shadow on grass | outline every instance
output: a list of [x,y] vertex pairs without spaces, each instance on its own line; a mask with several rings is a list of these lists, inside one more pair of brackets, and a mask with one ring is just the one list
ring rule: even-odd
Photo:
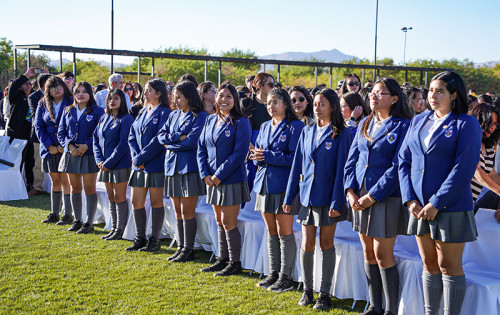
[[11,206],[9,207],[26,208],[43,210],[47,211],[50,210],[50,194],[46,193],[40,195],[30,196],[29,199],[22,200],[4,201],[0,201],[0,205]]

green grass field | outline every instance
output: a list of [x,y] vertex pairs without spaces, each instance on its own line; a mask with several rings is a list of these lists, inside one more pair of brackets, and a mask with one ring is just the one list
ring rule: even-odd
[[[127,252],[123,249],[130,245],[130,241],[104,241],[99,237],[107,233],[98,225],[93,234],[79,235],[69,232],[63,227],[39,223],[46,217],[50,208],[49,194],[31,197],[28,201],[0,202],[0,314],[33,313],[37,314],[82,313],[131,314],[185,313],[251,313],[294,314],[315,312],[311,307],[306,308],[296,305],[302,293],[296,290],[280,294],[274,294],[254,286],[258,281],[258,274],[249,275],[249,271],[245,271],[243,275],[226,278],[215,278],[210,274],[199,273],[199,269],[208,266],[209,252],[197,251],[196,262],[182,264],[169,262],[165,259],[174,252],[175,248],[167,252],[169,240],[162,241],[163,250],[155,254],[132,252]],[[351,310],[352,300],[334,300],[333,314],[359,314],[364,306],[365,302],[359,302],[355,311]]]

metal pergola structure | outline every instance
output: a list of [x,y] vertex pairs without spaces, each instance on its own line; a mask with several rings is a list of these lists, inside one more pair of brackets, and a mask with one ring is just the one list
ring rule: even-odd
[[[76,76],[76,54],[85,54],[130,56],[138,58],[138,69],[137,73],[139,83],[141,74],[155,76],[155,59],[181,59],[188,60],[205,61],[204,72],[204,79],[207,80],[208,72],[208,62],[218,62],[218,84],[220,85],[222,77],[222,63],[247,63],[260,64],[264,66],[269,65],[277,65],[277,81],[280,82],[280,74],[281,66],[301,66],[314,67],[315,79],[315,85],[317,85],[318,68],[329,68],[330,78],[330,87],[333,87],[332,68],[349,68],[362,70],[362,84],[365,80],[365,70],[371,69],[378,78],[379,70],[405,71],[405,81],[408,81],[408,71],[420,72],[420,84],[428,86],[428,72],[446,71],[451,69],[423,67],[389,66],[385,65],[349,64],[326,62],[317,62],[248,58],[223,57],[215,56],[178,54],[154,52],[135,51],[127,50],[118,50],[87,48],[67,46],[44,45],[37,44],[33,45],[15,45],[14,50],[14,68],[15,76],[17,76],[17,56],[18,50],[27,50],[27,66],[30,67],[30,57],[32,51],[51,51],[60,53],[60,72],[62,72],[62,53],[73,53],[73,72]],[[152,66],[151,73],[145,73],[140,70],[141,62],[141,58],[151,58],[152,62]],[[117,72],[124,74],[136,74],[135,72]],[[114,73],[113,64],[112,62],[110,72]]]

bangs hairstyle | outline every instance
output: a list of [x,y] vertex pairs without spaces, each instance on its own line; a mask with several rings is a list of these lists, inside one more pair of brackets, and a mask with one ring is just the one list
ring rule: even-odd
[[175,86],[173,91],[180,92],[188,101],[188,105],[191,111],[196,118],[199,112],[204,111],[204,105],[202,101],[195,85],[190,81],[185,80],[179,83]]
[[307,102],[307,104],[306,108],[304,112],[304,116],[314,118],[313,111],[313,100],[310,93],[309,92],[304,86],[294,86],[289,90],[290,98],[293,91],[294,92],[298,92],[302,93],[305,98]]
[[285,105],[285,117],[289,123],[290,122],[291,122],[299,119],[292,106],[290,97],[286,90],[277,87],[272,89],[271,89],[267,96],[277,96]]
[[500,135],[500,130],[497,129],[488,137],[485,136],[485,131],[487,131],[491,125],[493,113],[497,113],[497,120],[498,118],[498,113],[497,109],[493,106],[489,104],[485,103],[479,103],[470,113],[470,115],[475,117],[478,121],[480,125],[483,132],[482,141],[486,148],[494,148],[496,149]]
[[166,83],[163,79],[159,78],[150,78],[146,84],[150,86],[155,91],[160,93],[160,95],[159,99],[160,103],[159,105],[163,107],[170,108],[169,104],[168,93],[166,85]]
[[253,81],[252,88],[254,94],[258,92],[262,87],[265,83],[269,77],[273,78],[273,81],[275,81],[274,77],[270,74],[269,73],[261,72],[256,75]]
[[[83,86],[87,94],[89,94],[89,99],[86,105],[86,109],[85,113],[91,112],[92,106],[97,105],[92,91],[92,87],[89,83],[85,81],[81,81],[76,84],[74,88],[73,95],[74,96],[76,95],[76,91],[81,87]],[[74,97],[74,103],[65,110],[69,111],[70,108],[77,107],[77,104],[76,97]]]
[[138,89],[140,93],[138,97],[136,99],[135,94],[135,90],[132,98],[132,102],[135,103],[142,100],[141,99],[143,94],[143,88],[140,83],[136,82],[134,82],[133,84],[132,82],[132,87],[133,87],[137,86],[137,90]]
[[356,120],[356,122],[358,122],[363,118],[369,115],[370,115],[370,111],[366,104],[361,95],[355,92],[351,91],[352,92],[346,92],[348,93],[342,95],[342,98],[351,111],[355,109],[356,106],[361,106],[363,110],[362,109],[362,113]]
[[109,106],[109,102],[112,96],[117,94],[120,98],[120,106],[119,108],[116,116],[119,118],[123,117],[124,115],[128,114],[127,102],[125,97],[129,97],[122,90],[118,89],[113,89],[108,92],[106,99],[106,106],[105,113],[109,115],[111,115],[112,112],[110,107]]
[[325,88],[325,89],[317,91],[314,97],[319,95],[323,95],[327,99],[331,106],[332,112],[330,119],[330,126],[332,130],[332,139],[333,139],[340,135],[344,128],[344,120],[341,112],[339,99],[337,93],[333,90],[329,88]]
[[54,99],[50,92],[50,88],[55,87],[59,85],[64,89],[63,99],[71,100],[72,95],[64,81],[60,77],[56,76],[50,76],[45,83],[45,87],[43,99],[44,104],[48,112],[51,119],[55,121],[55,115],[53,107],[53,103]]
[[347,93],[348,91],[347,86],[348,84],[348,80],[353,77],[357,78],[360,83],[360,85],[358,91],[361,89],[361,81],[358,75],[354,73],[350,73],[349,75],[348,73],[343,81],[341,88],[341,94]]
[[218,96],[220,92],[224,89],[228,89],[230,92],[233,98],[234,105],[229,114],[232,123],[236,120],[242,117],[245,117],[241,109],[238,94],[235,87],[232,85],[230,81],[224,81],[218,88],[216,94],[216,100],[214,106],[215,104],[216,114],[221,118],[223,118],[222,112],[217,101]]
[[[391,78],[379,78],[374,84],[374,88],[376,84],[382,84],[389,90],[390,96],[398,96],[398,100],[392,105],[390,110],[389,115],[395,118],[411,119],[414,114],[413,110],[408,104],[405,96],[398,82]],[[368,134],[368,130],[371,122],[375,117],[375,112],[372,112],[364,122],[361,129],[360,134],[369,141],[374,141]]]
[[446,87],[450,94],[457,93],[457,97],[452,103],[452,112],[456,114],[466,114],[468,111],[467,95],[464,81],[458,74],[452,71],[445,71],[438,74],[431,79],[431,82],[436,80],[440,80],[444,82]]

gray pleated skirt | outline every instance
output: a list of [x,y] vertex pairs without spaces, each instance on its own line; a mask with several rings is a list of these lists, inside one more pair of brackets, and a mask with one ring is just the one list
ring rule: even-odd
[[238,205],[245,202],[249,202],[251,199],[247,181],[242,183],[228,184],[216,186],[207,186],[207,194],[206,203],[209,204],[221,206],[227,206]]
[[42,163],[42,171],[45,173],[59,173],[59,165],[63,154],[62,153],[58,153],[54,155],[50,155],[50,156],[46,158],[43,158]]
[[293,201],[290,213],[285,213],[282,208],[285,196],[285,192],[281,193],[273,194],[267,194],[267,188],[266,177],[264,177],[263,184],[260,193],[256,194],[255,207],[255,211],[258,211],[262,213],[280,214],[297,215],[300,207],[298,200],[298,195]]
[[336,217],[329,217],[329,206],[318,207],[314,207],[310,205],[307,208],[301,205],[297,217],[297,222],[303,225],[325,226],[329,226],[333,225],[338,222],[346,220],[347,213],[350,210],[345,206],[340,216]]
[[100,170],[97,166],[93,155],[86,155],[74,157],[68,152],[63,153],[59,165],[59,169],[58,167],[59,172],[74,174],[96,173]]
[[438,212],[438,213],[433,221],[419,219],[418,221],[412,214],[410,217],[408,227],[408,234],[421,236],[429,233],[432,239],[441,241],[447,243],[462,243],[475,241],[477,237],[477,229],[473,210],[468,211],[454,212]]
[[151,188],[164,188],[164,173],[162,172],[147,173],[143,170],[138,171],[132,170],[129,178],[128,185],[132,187]]
[[199,196],[206,195],[206,184],[202,181],[198,172],[191,172],[184,174],[179,174],[176,170],[173,176],[165,176],[164,187],[164,192],[167,197],[186,197]]
[[99,182],[112,183],[116,184],[117,183],[121,183],[126,182],[129,180],[130,174],[130,168],[122,168],[120,169],[104,171],[103,170],[99,170],[98,179]]
[[370,237],[383,238],[392,238],[398,235],[407,235],[407,231],[409,215],[408,209],[402,205],[402,199],[399,197],[390,197],[383,202],[377,202],[367,209],[358,211],[350,210],[352,217],[353,230],[360,233],[365,234]]

